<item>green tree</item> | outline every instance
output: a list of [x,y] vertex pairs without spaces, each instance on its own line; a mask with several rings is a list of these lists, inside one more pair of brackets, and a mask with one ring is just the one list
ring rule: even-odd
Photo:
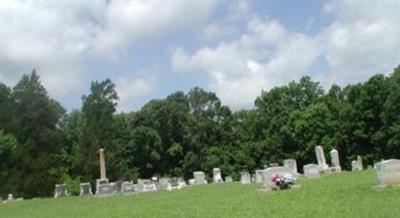
[[[112,154],[116,149],[113,143],[112,132],[113,134],[113,115],[116,110],[116,108],[118,97],[115,89],[115,85],[108,79],[101,82],[96,81],[91,83],[90,94],[82,97],[83,103],[82,109],[85,126],[79,149],[76,154],[77,158],[77,162],[81,167],[81,174],[86,181],[93,181],[97,178],[99,178],[98,163],[98,151],[100,148],[104,148],[108,158],[113,156]],[[107,165],[113,161],[110,160],[106,161]],[[112,168],[108,167],[108,171],[112,171]],[[117,178],[109,178],[113,180]]]
[[27,197],[40,196],[49,196],[53,191],[54,185],[58,180],[55,172],[59,164],[58,160],[59,148],[59,135],[57,128],[61,118],[65,111],[59,103],[49,98],[45,89],[41,84],[37,74],[34,70],[30,75],[24,75],[13,89],[12,97],[15,101],[15,114],[19,115],[15,117],[15,122],[17,129],[13,132],[20,145],[17,149],[16,153],[16,157],[14,181],[18,190],[17,194]]

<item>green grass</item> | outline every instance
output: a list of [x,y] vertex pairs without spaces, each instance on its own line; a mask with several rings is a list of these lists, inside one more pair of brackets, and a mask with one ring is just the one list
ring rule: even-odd
[[242,185],[236,182],[227,184],[214,184],[188,187],[184,189],[170,192],[166,191],[143,193],[131,196],[116,196],[104,198],[84,197],[73,197],[54,199],[28,200],[14,203],[0,205],[0,218],[12,217],[19,218],[60,218],[69,217],[106,218],[135,217],[139,218],[154,217],[188,218],[197,217],[205,218],[210,217],[244,217],[249,218],[258,217],[291,218],[295,217],[314,218],[334,217],[347,218],[400,218],[400,188],[374,188],[375,182],[375,174],[372,170],[353,173],[346,172],[308,180],[301,179],[297,182],[302,186],[296,189],[276,192],[260,192],[261,184]]

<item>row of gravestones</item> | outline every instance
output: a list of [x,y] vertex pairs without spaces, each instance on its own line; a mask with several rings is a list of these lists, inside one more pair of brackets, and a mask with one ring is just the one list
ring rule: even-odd
[[14,198],[13,194],[10,193],[10,195],[9,193],[7,199],[3,201],[1,197],[0,198],[0,203],[7,203],[16,202],[24,200],[23,198]]
[[[118,194],[125,195],[129,195],[134,194],[140,192],[146,192],[160,190],[169,190],[180,189],[186,186],[185,182],[182,178],[174,177],[173,178],[165,177],[158,179],[155,176],[151,179],[139,179],[136,185],[131,181],[107,183],[107,182],[97,184],[95,196],[108,196]],[[54,198],[69,196],[67,188],[65,184],[56,184],[55,187],[55,191]],[[84,196],[93,195],[92,188],[90,183],[80,183],[80,192],[79,196]]]

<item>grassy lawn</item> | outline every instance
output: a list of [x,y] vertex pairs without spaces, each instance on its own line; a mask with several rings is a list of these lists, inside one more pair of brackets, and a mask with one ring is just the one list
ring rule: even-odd
[[19,218],[60,218],[67,217],[108,218],[131,217],[143,218],[150,217],[169,217],[173,218],[212,217],[244,217],[249,218],[258,217],[291,218],[295,217],[314,218],[332,217],[349,218],[400,218],[400,188],[389,188],[385,189],[373,188],[375,184],[375,173],[370,171],[351,173],[345,172],[316,179],[298,181],[301,188],[277,192],[260,192],[261,184],[242,185],[238,183],[214,184],[188,187],[184,189],[170,192],[166,191],[139,194],[131,196],[116,196],[104,198],[84,197],[86,198],[74,197],[54,199],[29,200],[7,204],[0,204],[0,218],[12,217]]

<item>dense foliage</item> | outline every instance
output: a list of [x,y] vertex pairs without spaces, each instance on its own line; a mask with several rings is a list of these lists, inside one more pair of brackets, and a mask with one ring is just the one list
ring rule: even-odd
[[89,95],[82,97],[82,109],[66,112],[59,103],[49,97],[36,72],[26,75],[12,88],[0,83],[0,193],[4,196],[10,192],[18,196],[30,197],[51,195],[55,183],[75,184],[86,181],[94,182],[99,176],[98,163],[98,148],[104,148],[106,152],[107,176],[110,180],[132,180],[154,176],[178,176],[191,177],[193,171],[202,170],[211,176],[213,167],[220,167],[223,175],[237,176],[242,169],[252,171],[273,162],[279,162],[287,158],[296,158],[300,170],[304,164],[315,162],[314,147],[319,144],[324,145],[326,153],[334,147],[339,151],[342,167],[349,168],[349,163],[358,155],[362,155],[365,163],[370,164],[383,159],[400,157],[400,65],[390,76],[376,75],[365,82],[344,87],[333,85],[326,93],[319,84],[306,77],[283,86],[264,91],[255,100],[255,109],[232,112],[227,106],[223,106],[217,96],[200,88],[194,88],[187,93],[179,92],[173,93],[164,99],[151,100],[138,111],[129,113],[116,113],[118,98],[114,84],[109,80],[92,82]]

